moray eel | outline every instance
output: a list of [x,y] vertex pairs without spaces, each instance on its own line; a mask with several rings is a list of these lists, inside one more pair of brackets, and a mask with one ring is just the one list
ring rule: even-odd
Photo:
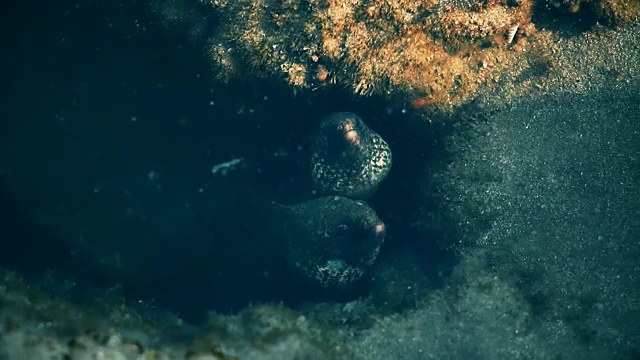
[[354,113],[346,112],[341,112],[330,115],[322,121],[317,130],[315,138],[311,151],[311,168],[312,178],[316,192],[321,195],[337,195],[357,199],[365,199],[371,196],[390,171],[392,163],[391,151],[388,144],[375,132],[367,127],[363,120]]
[[344,288],[359,280],[374,262],[377,257],[386,232],[385,225],[366,203],[338,196],[327,196],[288,206],[271,201],[270,212],[273,217],[270,225],[278,227],[278,237],[281,239],[288,265],[298,277],[311,284],[328,288],[338,287]]

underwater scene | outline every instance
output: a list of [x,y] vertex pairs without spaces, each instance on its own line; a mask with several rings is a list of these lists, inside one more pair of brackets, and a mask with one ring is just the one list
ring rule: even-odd
[[640,359],[640,0],[64,0],[53,2],[27,0],[3,2],[0,36],[0,360],[184,360],[595,359]]

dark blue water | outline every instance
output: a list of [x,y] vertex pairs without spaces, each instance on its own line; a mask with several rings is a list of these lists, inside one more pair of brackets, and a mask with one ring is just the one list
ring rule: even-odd
[[[343,91],[293,96],[288,89],[264,82],[217,84],[202,51],[202,39],[192,39],[166,25],[145,4],[109,2],[61,2],[55,3],[23,2],[3,5],[1,65],[3,70],[1,107],[0,156],[0,264],[31,277],[34,282],[48,269],[77,281],[79,295],[87,287],[107,287],[119,282],[130,298],[151,299],[197,323],[206,310],[235,311],[254,301],[284,301],[294,306],[302,301],[341,299],[333,294],[307,292],[288,285],[277,256],[268,259],[269,239],[251,204],[255,194],[289,204],[312,198],[306,166],[308,138],[321,117],[334,111],[354,111],[369,122],[392,145],[396,162],[391,176],[370,203],[387,225],[389,235],[380,259],[396,251],[427,251],[425,274],[439,271],[432,259],[442,259],[443,253],[430,243],[413,243],[412,212],[418,206],[418,175],[439,145],[432,136],[402,125],[400,109],[389,109],[376,99],[356,100]],[[246,166],[223,177],[211,174],[213,165],[241,158]],[[370,285],[362,284],[349,298],[370,294]]]

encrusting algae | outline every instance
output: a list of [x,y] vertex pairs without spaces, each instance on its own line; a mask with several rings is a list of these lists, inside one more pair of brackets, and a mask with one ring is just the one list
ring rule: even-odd
[[[467,1],[359,0],[292,0],[275,2],[263,0],[244,0],[224,3],[213,1],[214,6],[225,20],[211,41],[210,56],[219,77],[224,80],[247,75],[282,79],[296,90],[315,89],[334,83],[350,88],[355,94],[391,96],[400,95],[405,99],[414,99],[414,105],[418,107],[433,105],[443,108],[454,106],[469,99],[479,85],[491,82],[494,74],[515,61],[518,55],[511,47],[535,30],[530,23],[532,2],[528,0],[518,2],[493,0],[485,3]],[[520,26],[514,43],[508,44],[504,39],[514,26]]]
[[[211,0],[213,6],[224,20],[211,40],[209,53],[217,75],[222,80],[255,76],[283,80],[295,90],[316,90],[333,83],[351,89],[356,95],[373,95],[402,99],[414,107],[431,107],[446,111],[472,99],[480,87],[490,88],[496,86],[504,75],[526,70],[528,62],[537,63],[532,36],[537,30],[531,20],[534,0],[492,0],[484,1],[462,0],[286,0],[282,1],[254,0],[223,1]],[[630,15],[613,12],[610,16],[625,19]],[[609,3],[636,0],[608,0]]]

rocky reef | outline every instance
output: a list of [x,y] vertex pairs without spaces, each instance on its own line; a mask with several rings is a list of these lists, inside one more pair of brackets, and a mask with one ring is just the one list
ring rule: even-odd
[[492,84],[493,79],[523,60],[522,50],[527,37],[535,32],[535,26],[531,22],[532,3],[528,0],[515,2],[427,1],[293,1],[275,2],[263,1],[213,2],[214,8],[227,20],[211,40],[210,56],[217,75],[223,79],[246,76],[260,76],[283,80],[295,91],[306,89],[316,90],[334,84],[349,88],[356,95],[382,95],[391,98],[399,97],[419,107],[430,105],[443,109],[449,109],[470,99],[480,87]]
[[611,23],[627,22],[637,17],[640,10],[637,1],[535,2],[529,0],[507,1],[479,1],[449,0],[437,1],[371,0],[281,1],[246,0],[233,2],[216,0],[211,2],[215,11],[225,20],[210,41],[211,47],[209,53],[216,75],[219,79],[262,77],[284,82],[295,92],[320,89],[335,85],[348,88],[356,95],[377,95],[413,107],[426,107],[446,112],[499,85],[504,79],[526,76],[531,72],[543,72],[550,58],[545,50],[550,44],[538,34],[540,25],[532,17],[536,8],[537,19],[551,16],[544,7],[567,9],[571,12],[578,12],[581,2],[587,13]]
[[[74,1],[41,13],[24,2],[8,16],[3,62],[8,89],[0,104],[0,196],[0,359],[358,359],[630,359],[640,357],[639,231],[640,57],[637,3],[624,0],[570,2],[353,0],[217,1],[164,0],[156,3]],[[348,111],[360,115],[369,128],[358,127],[352,116],[339,116],[337,137],[323,145],[323,160],[338,152],[339,170],[327,179],[352,180],[351,173],[370,175],[359,192],[325,191],[312,181],[315,131],[327,116]],[[372,154],[393,154],[393,169],[384,155],[376,170],[365,166],[373,157],[342,157],[369,132],[380,136]],[[266,213],[256,205],[256,198],[268,200]],[[344,282],[349,291],[335,291]]]

